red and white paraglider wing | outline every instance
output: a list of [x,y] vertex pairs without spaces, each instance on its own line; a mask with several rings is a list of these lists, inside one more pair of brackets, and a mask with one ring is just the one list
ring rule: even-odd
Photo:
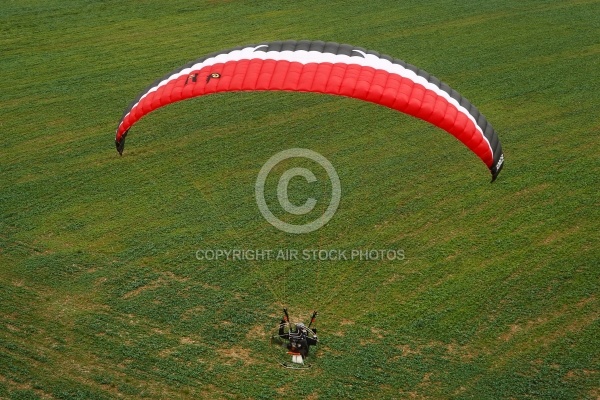
[[397,59],[350,45],[318,41],[286,41],[267,43],[242,47],[211,54],[189,63],[156,82],[143,92],[125,111],[116,131],[116,149],[122,153],[127,132],[143,116],[165,105],[191,98],[218,92],[266,90],[315,92],[350,97],[379,104],[419,118],[441,128],[454,136],[478,156],[489,167],[494,181],[502,167],[504,159],[501,146],[496,133],[483,115],[468,101],[446,84],[424,71]]

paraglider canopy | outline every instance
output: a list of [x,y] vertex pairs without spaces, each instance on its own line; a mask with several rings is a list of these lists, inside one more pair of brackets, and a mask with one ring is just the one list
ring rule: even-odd
[[163,106],[182,100],[219,92],[268,90],[313,92],[350,97],[379,104],[424,120],[452,134],[481,159],[489,169],[494,181],[505,163],[501,145],[496,132],[477,108],[448,85],[423,70],[398,59],[359,47],[331,42],[303,40],[271,42],[238,47],[206,55],[177,69],[158,80],[141,93],[124,112],[116,131],[115,143],[119,154],[123,153],[126,136],[132,126],[145,115]]

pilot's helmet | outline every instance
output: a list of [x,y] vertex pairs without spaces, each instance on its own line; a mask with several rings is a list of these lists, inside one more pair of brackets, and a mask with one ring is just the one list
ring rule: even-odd
[[300,332],[304,332],[304,334],[307,330],[306,326],[302,323],[297,323],[296,326],[297,331]]

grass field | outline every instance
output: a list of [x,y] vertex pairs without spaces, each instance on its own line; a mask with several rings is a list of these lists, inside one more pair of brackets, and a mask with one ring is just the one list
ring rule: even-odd
[[[21,399],[347,398],[600,399],[600,272],[600,156],[600,1],[402,1],[294,2],[5,0],[0,3],[0,345],[0,398]],[[505,149],[506,167],[493,185],[485,165],[448,134],[428,124],[386,108],[346,98],[300,93],[231,93],[204,97],[163,108],[144,118],[131,130],[123,157],[114,149],[114,130],[124,108],[154,79],[204,54],[243,44],[285,39],[315,39],[354,44],[400,58],[438,76],[474,103],[495,127]],[[322,154],[334,165],[342,183],[341,205],[332,220],[321,229],[305,235],[290,235],[273,228],[259,213],[254,195],[255,180],[262,165],[275,153],[297,146]],[[307,318],[314,308],[320,311],[317,324],[322,341],[307,372],[280,368],[267,340],[285,304],[296,317]],[[204,249],[401,249],[405,259],[379,261],[309,260],[205,261],[195,255]],[[313,185],[292,184],[292,199],[305,199]]]

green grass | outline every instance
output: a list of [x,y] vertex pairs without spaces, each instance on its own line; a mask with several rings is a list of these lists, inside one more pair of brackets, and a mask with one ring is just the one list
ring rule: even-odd
[[[28,0],[0,4],[0,260],[0,399],[206,398],[270,398],[286,396],[313,398],[599,398],[599,364],[600,164],[597,152],[600,141],[600,1],[342,2],[144,2]],[[480,108],[499,133],[506,154],[506,168],[492,186],[485,166],[449,135],[420,121],[379,106],[344,98],[296,93],[228,93],[171,105],[144,118],[131,131],[123,158],[114,149],[114,130],[124,108],[150,82],[182,64],[207,53],[242,44],[284,39],[318,39],[349,43],[389,54],[421,67],[451,85]],[[254,198],[254,184],[260,167],[275,153],[293,147],[309,148],[329,158],[340,176],[343,192],[339,210],[325,228],[297,237],[276,230],[261,217]],[[310,371],[293,372],[277,367],[267,338],[285,304],[295,316],[307,316],[318,308],[321,344]],[[404,261],[197,261],[197,249],[403,249]],[[292,197],[302,200],[310,186],[298,184]]]

